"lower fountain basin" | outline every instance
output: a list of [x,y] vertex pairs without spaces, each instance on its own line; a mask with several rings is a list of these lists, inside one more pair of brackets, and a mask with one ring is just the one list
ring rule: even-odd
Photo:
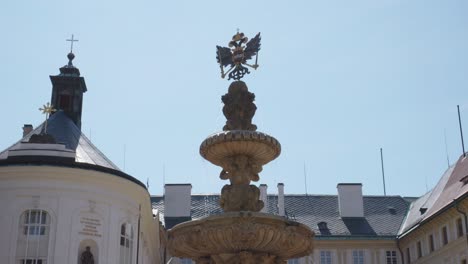
[[251,252],[276,257],[283,260],[306,256],[312,253],[314,232],[304,225],[281,217],[262,213],[247,212],[241,211],[222,214],[188,222],[177,225],[168,231],[168,248],[171,255],[176,257],[198,259],[214,259],[229,255],[234,256],[247,252]]

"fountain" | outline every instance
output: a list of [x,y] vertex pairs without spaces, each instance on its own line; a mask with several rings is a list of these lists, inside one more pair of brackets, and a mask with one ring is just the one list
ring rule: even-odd
[[[203,141],[200,147],[201,156],[221,168],[220,178],[231,182],[223,187],[221,192],[220,205],[224,211],[223,214],[211,216],[179,224],[168,231],[168,250],[172,256],[192,259],[198,264],[252,264],[256,263],[273,264],[286,263],[287,259],[303,257],[312,253],[314,233],[306,226],[279,216],[258,212],[266,205],[259,199],[260,193],[259,188],[249,183],[258,181],[262,166],[278,157],[281,151],[280,143],[272,136],[256,131],[257,127],[251,122],[256,110],[254,102],[255,96],[240,79],[249,72],[247,66],[257,70],[258,64],[250,65],[245,62],[258,54],[260,47],[260,33],[248,42],[242,33],[238,32],[229,44],[232,49],[217,46],[217,58],[221,68],[221,74],[223,78],[227,75],[235,81],[230,84],[228,91],[222,98],[224,104],[223,113],[227,120],[222,132],[211,135]],[[232,66],[225,74],[223,66]]]

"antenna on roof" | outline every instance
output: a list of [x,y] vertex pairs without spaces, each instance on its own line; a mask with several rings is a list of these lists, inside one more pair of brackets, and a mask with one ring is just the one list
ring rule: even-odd
[[384,196],[386,196],[386,187],[385,180],[384,167],[383,154],[383,150],[384,149],[380,148],[381,165],[382,176],[383,182]]
[[426,194],[428,191],[428,185],[427,178],[427,174],[425,174],[425,180]]
[[460,109],[458,104],[457,106],[458,114],[459,124],[461,139],[462,146],[463,156],[466,157],[466,155],[464,145],[463,133],[462,128],[460,113]]
[[307,177],[306,164],[304,160],[304,176],[305,188],[305,192],[306,196],[308,195],[307,186]]
[[450,165],[448,150],[447,143],[446,129],[444,129],[444,133],[445,149],[446,153],[447,165],[449,169]]
[[123,171],[127,170],[125,169],[126,167],[126,146],[124,143],[123,150]]
[[163,162],[163,184],[164,186],[166,181],[165,180],[165,165]]

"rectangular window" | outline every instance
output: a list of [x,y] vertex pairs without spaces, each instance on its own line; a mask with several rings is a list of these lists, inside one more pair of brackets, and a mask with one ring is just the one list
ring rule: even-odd
[[25,212],[24,217],[23,234],[26,235],[45,235],[46,233],[47,218],[47,214],[45,211],[39,210],[30,210]]
[[429,251],[432,252],[435,250],[434,239],[433,235],[431,235],[433,234],[429,235],[429,242],[428,240],[429,246]]
[[59,109],[66,111],[70,111],[72,110],[71,103],[71,96],[69,95],[61,94],[59,98]]
[[331,264],[332,262],[331,252],[329,251],[320,251],[320,264]]
[[355,250],[357,251],[353,251],[353,264],[364,264],[364,252],[361,250]]
[[447,228],[445,225],[442,229],[442,241],[443,245],[449,244],[448,243],[448,233]]
[[396,251],[386,251],[386,264],[397,264],[397,260]]
[[407,263],[411,263],[411,257],[410,248],[406,248],[406,255]]
[[421,258],[422,256],[422,250],[421,241],[418,241],[417,244],[417,254],[418,258]]
[[291,264],[299,264],[299,259],[295,258],[297,259],[292,259],[288,260],[288,262],[286,263]]
[[44,263],[42,259],[23,259],[19,262],[22,264],[45,264],[45,260]]
[[192,264],[192,260],[190,259],[185,258],[181,259],[181,264]]
[[458,238],[462,237],[464,235],[463,232],[463,223],[461,218],[458,218],[457,221],[457,234]]

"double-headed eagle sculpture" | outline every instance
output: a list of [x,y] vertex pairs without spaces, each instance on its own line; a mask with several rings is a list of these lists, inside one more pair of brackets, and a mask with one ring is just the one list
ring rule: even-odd
[[[217,46],[217,61],[220,65],[221,71],[221,77],[223,78],[228,74],[228,80],[232,79],[236,80],[240,80],[245,74],[251,73],[247,67],[253,68],[255,70],[260,66],[257,64],[258,58],[258,53],[260,49],[260,32],[254,38],[249,41],[247,37],[244,36],[244,33],[237,32],[237,34],[233,36],[231,41],[229,43],[229,47],[225,47]],[[246,62],[254,57],[255,55],[255,64],[251,65]],[[224,67],[231,67],[225,73],[224,71]]]

